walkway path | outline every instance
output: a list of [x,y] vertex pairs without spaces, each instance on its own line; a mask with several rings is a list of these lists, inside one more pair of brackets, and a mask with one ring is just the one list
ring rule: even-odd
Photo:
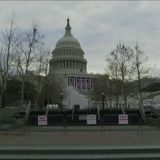
[[113,127],[106,128],[105,132],[101,132],[101,130],[92,130],[95,129],[91,127],[92,129],[85,131],[84,130],[74,131],[68,128],[67,130],[63,130],[63,129],[58,131],[52,130],[45,130],[45,132],[44,132],[41,127],[41,130],[34,127],[32,128],[24,134],[23,131],[19,132],[18,131],[12,132],[4,132],[0,131],[0,146],[11,145],[22,145],[24,146],[29,145],[48,146],[75,145],[97,145],[95,146],[102,145],[104,146],[109,145],[109,146],[120,145],[160,145],[160,129],[153,127],[143,126],[143,130],[139,128],[136,126],[133,127],[129,127],[127,128],[121,127],[117,128]]

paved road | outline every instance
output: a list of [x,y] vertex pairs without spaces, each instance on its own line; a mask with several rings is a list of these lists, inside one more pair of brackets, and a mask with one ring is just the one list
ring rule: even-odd
[[160,158],[160,146],[158,145],[156,146],[116,146],[112,147],[106,146],[6,146],[0,147],[0,160],[38,160],[36,159],[43,160],[73,160],[125,160],[159,160]]
[[95,127],[91,127],[91,128],[86,130],[86,132],[83,128],[82,131],[79,127],[79,131],[75,131],[72,127],[65,129],[59,129],[57,132],[54,127],[54,129],[50,128],[50,130],[49,130],[42,128],[36,128],[34,127],[32,128],[24,134],[23,135],[23,130],[21,131],[9,132],[0,132],[0,144],[1,146],[10,145],[37,145],[41,146],[46,145],[56,145],[54,146],[63,145],[160,145],[160,129],[159,129],[152,127],[145,126],[144,125],[143,130],[136,126],[132,127],[116,127],[118,128],[112,127],[107,127],[103,133],[100,128],[96,129]]

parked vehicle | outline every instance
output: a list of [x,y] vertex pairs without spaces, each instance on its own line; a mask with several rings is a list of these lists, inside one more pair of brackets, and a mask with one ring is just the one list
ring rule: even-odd
[[59,107],[59,105],[57,104],[47,104],[46,109],[58,109]]

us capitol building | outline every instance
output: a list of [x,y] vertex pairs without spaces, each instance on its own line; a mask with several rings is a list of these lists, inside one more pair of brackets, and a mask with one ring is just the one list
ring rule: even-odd
[[84,52],[80,44],[76,38],[72,35],[69,21],[69,17],[67,20],[67,24],[65,28],[65,32],[64,36],[60,39],[58,41],[56,44],[55,48],[52,53],[52,58],[49,63],[50,68],[49,71],[49,75],[57,78],[60,83],[64,93],[64,100],[63,102],[66,107],[71,108],[75,105],[80,105],[80,108],[85,108],[88,104],[89,98],[88,100],[88,95],[97,79],[97,75],[93,74],[88,74],[87,71],[87,61],[84,57]]

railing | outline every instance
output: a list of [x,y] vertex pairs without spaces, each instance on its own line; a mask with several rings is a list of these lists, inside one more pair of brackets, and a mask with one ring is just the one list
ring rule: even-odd
[[125,130],[129,131],[143,131],[142,122],[140,115],[136,114],[130,114],[128,117],[128,124],[119,124],[118,121],[119,114],[114,114],[110,115],[110,114],[103,115],[99,120],[97,114],[96,117],[96,124],[88,124],[87,121],[87,117],[81,115],[75,115],[69,114],[71,115],[64,115],[61,114],[57,115],[47,115],[49,116],[44,115],[42,115],[47,117],[47,125],[38,125],[38,115],[34,116],[33,115],[28,117],[28,120],[27,125],[30,126],[29,129],[31,131],[56,131],[61,131],[65,133],[68,131],[97,131],[101,133],[101,135],[104,135],[105,131],[121,131]]
[[[56,115],[46,115],[47,119],[47,126],[81,126],[92,126],[93,124],[91,125],[87,124],[87,115],[77,115],[79,114],[73,115],[65,115],[60,114]],[[101,115],[101,116],[98,120],[98,116],[96,114],[96,124],[93,125],[101,126],[102,124],[107,126],[108,125],[119,125],[119,114],[104,114],[106,115]],[[128,125],[135,125],[142,124],[142,121],[140,115],[136,114],[132,114],[128,115]],[[33,116],[29,116],[28,119],[27,124],[31,126],[38,126],[38,115],[31,115]]]
[[[119,117],[118,116],[120,115],[116,114],[110,114],[108,115],[104,115],[102,121],[104,126],[105,125],[118,125],[118,124],[119,118],[118,120]],[[137,114],[130,114],[128,117],[128,124],[131,125],[141,124],[142,122],[140,116]]]
[[[30,102],[27,107],[26,111],[24,127],[24,133],[26,133],[26,125],[28,130],[27,131],[31,131],[35,129],[42,131],[45,129],[45,131],[65,131],[63,132],[70,131],[99,131],[103,134],[106,131],[112,130],[116,131],[121,130],[135,130],[140,131],[140,129],[143,130],[143,125],[141,124],[144,124],[140,114],[128,114],[128,124],[119,124],[119,114],[104,114],[103,116],[101,113],[99,119],[97,114],[96,117],[96,124],[88,124],[87,121],[87,114],[79,115],[81,114],[77,114],[71,115],[73,114],[64,115],[66,114],[48,115],[42,115],[47,117],[47,125],[38,125],[38,116],[40,115],[30,115]],[[159,115],[152,114],[148,114],[146,115],[149,120],[155,120],[154,123],[155,125],[158,124],[158,119],[160,123]]]

